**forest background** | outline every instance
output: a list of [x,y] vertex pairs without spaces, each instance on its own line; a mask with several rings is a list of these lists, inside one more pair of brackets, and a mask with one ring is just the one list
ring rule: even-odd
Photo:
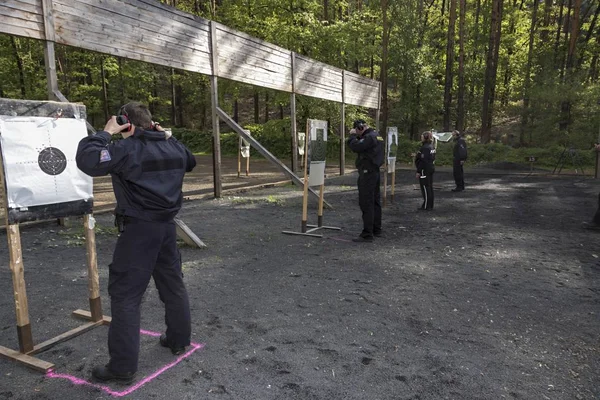
[[[595,159],[592,145],[600,140],[600,20],[600,0],[170,0],[161,2],[186,12],[210,19],[319,61],[382,81],[380,129],[383,133],[388,126],[397,126],[400,134],[398,159],[408,161],[421,132],[430,129],[445,131],[456,129],[465,132],[470,145],[470,161],[477,163],[500,161],[524,162],[525,157],[536,156],[542,165],[552,166],[569,147],[583,164],[591,165]],[[211,115],[210,84],[207,76],[57,45],[56,56],[60,91],[71,101],[86,104],[89,123],[98,128],[127,101],[137,100],[148,104],[156,120],[173,127],[174,134],[196,152],[211,152]],[[269,151],[282,158],[290,156],[290,94],[219,79],[220,106],[248,129]],[[47,99],[43,43],[35,40],[0,34],[0,97],[41,100]],[[330,129],[328,152],[333,157],[339,153],[340,104],[297,95],[297,125],[301,131],[308,118],[328,120]],[[222,152],[237,153],[238,136],[222,124]],[[359,116],[374,124],[376,111],[346,106],[347,124]],[[449,163],[450,152],[440,152],[440,164]]]

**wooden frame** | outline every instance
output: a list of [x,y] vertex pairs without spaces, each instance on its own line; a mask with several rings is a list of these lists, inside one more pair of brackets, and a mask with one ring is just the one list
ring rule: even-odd
[[[87,255],[86,260],[88,272],[88,294],[90,309],[90,322],[34,346],[28,307],[19,222],[14,223],[9,220],[9,208],[3,156],[0,151],[0,182],[2,186],[8,246],[10,259],[9,263],[12,277],[19,348],[18,352],[0,345],[0,356],[16,361],[39,371],[46,372],[55,365],[32,356],[57,344],[79,335],[102,324],[104,319],[102,312],[97,263],[96,247],[93,215],[89,213],[83,215],[83,222]],[[57,110],[67,109],[80,110],[82,106],[51,102],[37,102],[17,100],[4,101],[7,108],[12,107],[17,110],[17,115],[28,115],[27,110],[32,110],[39,116],[44,113],[49,114],[53,108]]]
[[301,232],[289,231],[282,231],[282,233],[288,234],[309,236],[322,238],[323,234],[312,233],[321,229],[342,230],[338,227],[323,226],[324,183],[319,186],[319,194],[317,220],[317,225],[308,225],[308,194],[310,189],[309,184],[309,161],[308,157],[309,153],[309,146],[312,128],[320,128],[327,131],[327,122],[325,121],[307,119],[307,123],[305,144],[304,157],[303,199],[303,205],[301,227]]

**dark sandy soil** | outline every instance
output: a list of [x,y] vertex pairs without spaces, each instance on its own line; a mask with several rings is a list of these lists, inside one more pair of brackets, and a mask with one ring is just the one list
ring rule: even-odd
[[[193,316],[193,341],[206,346],[126,397],[132,399],[324,399],[600,399],[600,234],[581,229],[581,222],[589,220],[595,211],[600,182],[587,177],[508,174],[504,171],[467,171],[467,191],[454,195],[451,172],[440,168],[436,174],[436,203],[434,212],[416,212],[421,200],[412,171],[398,170],[395,201],[384,209],[384,237],[369,245],[350,242],[361,230],[354,173],[327,179],[326,199],[335,209],[325,210],[324,225],[340,227],[342,231],[322,230],[323,239],[281,234],[282,230],[301,230],[302,191],[286,184],[227,195],[223,198],[187,201],[179,215],[209,247],[203,250],[181,247]],[[30,314],[36,344],[82,324],[70,315],[74,309],[87,308],[86,258],[78,223],[68,229],[45,223],[21,228]],[[0,399],[102,399],[111,397],[100,390],[50,378],[8,360],[0,360]],[[57,372],[87,379],[93,366],[107,362],[106,327],[100,327],[39,354],[39,358],[55,363]],[[5,232],[0,240],[0,346],[18,348]],[[111,315],[106,289],[107,268],[116,239],[110,214],[98,214],[97,242],[104,312]],[[138,381],[174,359],[152,338],[143,337]],[[163,309],[152,284],[143,303],[142,327],[148,330],[163,331]],[[309,223],[316,223],[316,201],[310,201]],[[112,385],[117,392],[128,387]]]

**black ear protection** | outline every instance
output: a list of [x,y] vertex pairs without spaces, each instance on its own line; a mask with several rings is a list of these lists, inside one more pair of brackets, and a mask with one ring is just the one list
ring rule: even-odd
[[125,112],[124,107],[121,107],[117,116],[116,115],[116,120],[119,125],[124,125],[128,123],[130,123],[130,125],[128,129],[122,132],[129,132],[132,128],[131,122],[126,111]]
[[361,120],[356,120],[353,125],[353,128],[363,131],[366,127],[367,125],[365,121]]

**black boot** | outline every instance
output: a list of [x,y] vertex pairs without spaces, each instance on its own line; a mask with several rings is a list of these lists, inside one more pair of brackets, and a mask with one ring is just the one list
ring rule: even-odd
[[173,355],[180,355],[184,353],[185,351],[185,346],[175,346],[171,345],[167,339],[166,334],[162,334],[159,339],[160,343],[161,346],[170,348]]
[[92,375],[96,380],[104,382],[115,381],[126,384],[129,384],[133,382],[135,376],[135,372],[121,373],[114,373],[109,369],[108,365],[104,366],[96,366],[92,371]]

